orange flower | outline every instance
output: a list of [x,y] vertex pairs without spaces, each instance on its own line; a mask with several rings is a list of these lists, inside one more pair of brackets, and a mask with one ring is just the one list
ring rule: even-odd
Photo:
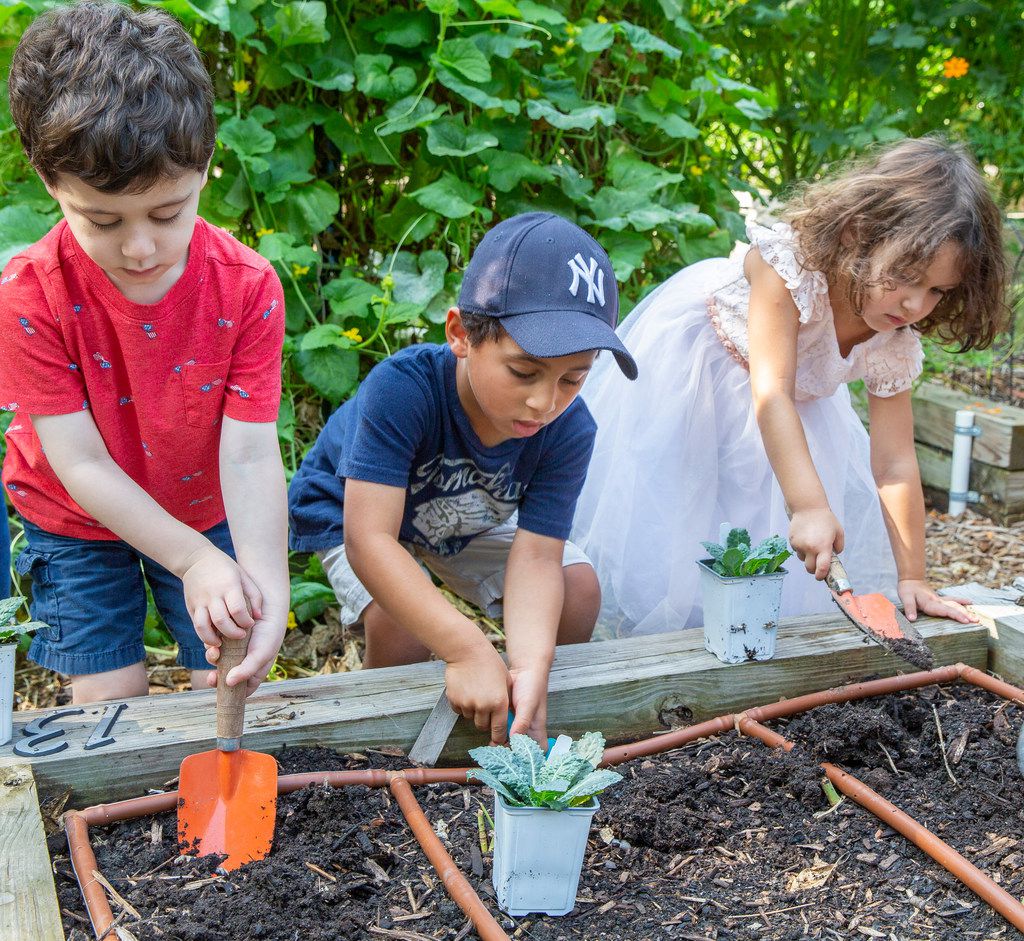
[[943,62],[944,77],[949,78],[960,78],[966,75],[969,69],[969,63],[965,58],[954,56]]

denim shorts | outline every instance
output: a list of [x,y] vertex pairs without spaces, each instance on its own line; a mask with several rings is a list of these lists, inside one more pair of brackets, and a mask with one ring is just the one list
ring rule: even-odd
[[[178,662],[190,671],[208,668],[204,645],[197,635],[186,607],[181,580],[159,564],[120,540],[86,540],[54,534],[25,521],[24,526],[28,544],[15,561],[18,574],[31,576],[31,616],[49,626],[36,632],[27,655],[41,666],[68,675],[93,674],[123,668],[145,660],[143,633],[147,611],[146,582],[150,588],[157,608],[178,644]],[[235,557],[226,520],[203,533],[215,546]]]

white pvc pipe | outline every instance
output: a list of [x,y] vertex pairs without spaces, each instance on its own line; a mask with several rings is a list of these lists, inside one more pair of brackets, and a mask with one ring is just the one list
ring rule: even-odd
[[971,456],[974,436],[969,432],[957,430],[970,428],[974,426],[975,413],[968,409],[956,410],[950,485],[950,495],[948,511],[950,516],[957,517],[963,513],[967,504],[965,497],[969,487]]

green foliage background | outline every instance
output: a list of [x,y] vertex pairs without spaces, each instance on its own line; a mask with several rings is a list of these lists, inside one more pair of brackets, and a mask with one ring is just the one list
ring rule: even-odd
[[[686,263],[727,252],[744,231],[736,194],[773,195],[871,143],[940,129],[970,142],[1009,206],[1024,197],[1024,147],[1020,132],[1024,87],[1024,0],[942,3],[925,0],[711,0],[690,6],[678,0],[546,0],[328,0],[164,0],[156,3],[184,21],[206,57],[218,94],[219,140],[200,212],[270,258],[286,286],[287,327],[280,437],[289,473],[295,469],[330,409],[350,395],[372,362],[417,339],[437,339],[473,245],[494,221],[525,209],[547,208],[579,221],[608,248],[627,310],[642,293]],[[56,222],[56,209],[24,161],[4,98],[0,98],[0,265]],[[18,38],[33,16],[52,5],[48,0],[0,0],[0,69],[5,72]],[[967,75],[946,78],[943,64],[953,55],[968,60]]]

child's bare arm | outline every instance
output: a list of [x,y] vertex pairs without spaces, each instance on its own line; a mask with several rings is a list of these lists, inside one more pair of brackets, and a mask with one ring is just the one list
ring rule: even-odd
[[[263,604],[251,633],[247,657],[227,674],[228,685],[246,680],[251,693],[267,675],[279,649],[286,629],[290,600],[287,560],[287,501],[283,466],[274,422],[254,423],[237,421],[224,416],[220,443],[220,483],[237,562],[259,589]],[[211,663],[216,661],[219,650],[210,654]]]
[[345,549],[352,568],[375,601],[391,617],[447,663],[446,680],[448,698],[454,710],[474,722],[478,729],[489,732],[493,743],[505,741],[511,677],[503,661],[474,623],[450,605],[398,540],[406,496],[404,488],[351,479],[345,481],[344,512]]
[[207,644],[219,643],[218,633],[240,638],[255,623],[246,606],[258,612],[262,604],[257,588],[233,560],[199,533],[170,515],[112,460],[89,411],[60,415],[32,415],[32,421],[50,465],[72,498],[107,529],[181,578],[184,583],[186,602],[200,638]]
[[512,693],[515,715],[512,732],[527,734],[539,742],[545,742],[548,678],[554,655],[559,622],[564,602],[564,579],[562,567],[564,541],[518,529],[514,538],[506,567],[504,605],[504,620],[509,666],[513,681]]
[[843,529],[832,511],[811,457],[803,427],[795,406],[795,384],[799,315],[785,282],[760,256],[756,249],[751,249],[745,260],[745,273],[751,286],[748,323],[750,380],[755,414],[768,457],[791,512],[790,543],[808,571],[821,580],[826,576],[833,551],[838,552],[843,549]]
[[947,617],[966,624],[978,619],[962,608],[969,600],[940,597],[927,583],[925,568],[925,512],[920,473],[914,445],[913,419],[910,389],[889,397],[869,395],[871,466],[897,568],[898,581],[897,590],[909,618],[915,619],[919,611],[934,616]]

